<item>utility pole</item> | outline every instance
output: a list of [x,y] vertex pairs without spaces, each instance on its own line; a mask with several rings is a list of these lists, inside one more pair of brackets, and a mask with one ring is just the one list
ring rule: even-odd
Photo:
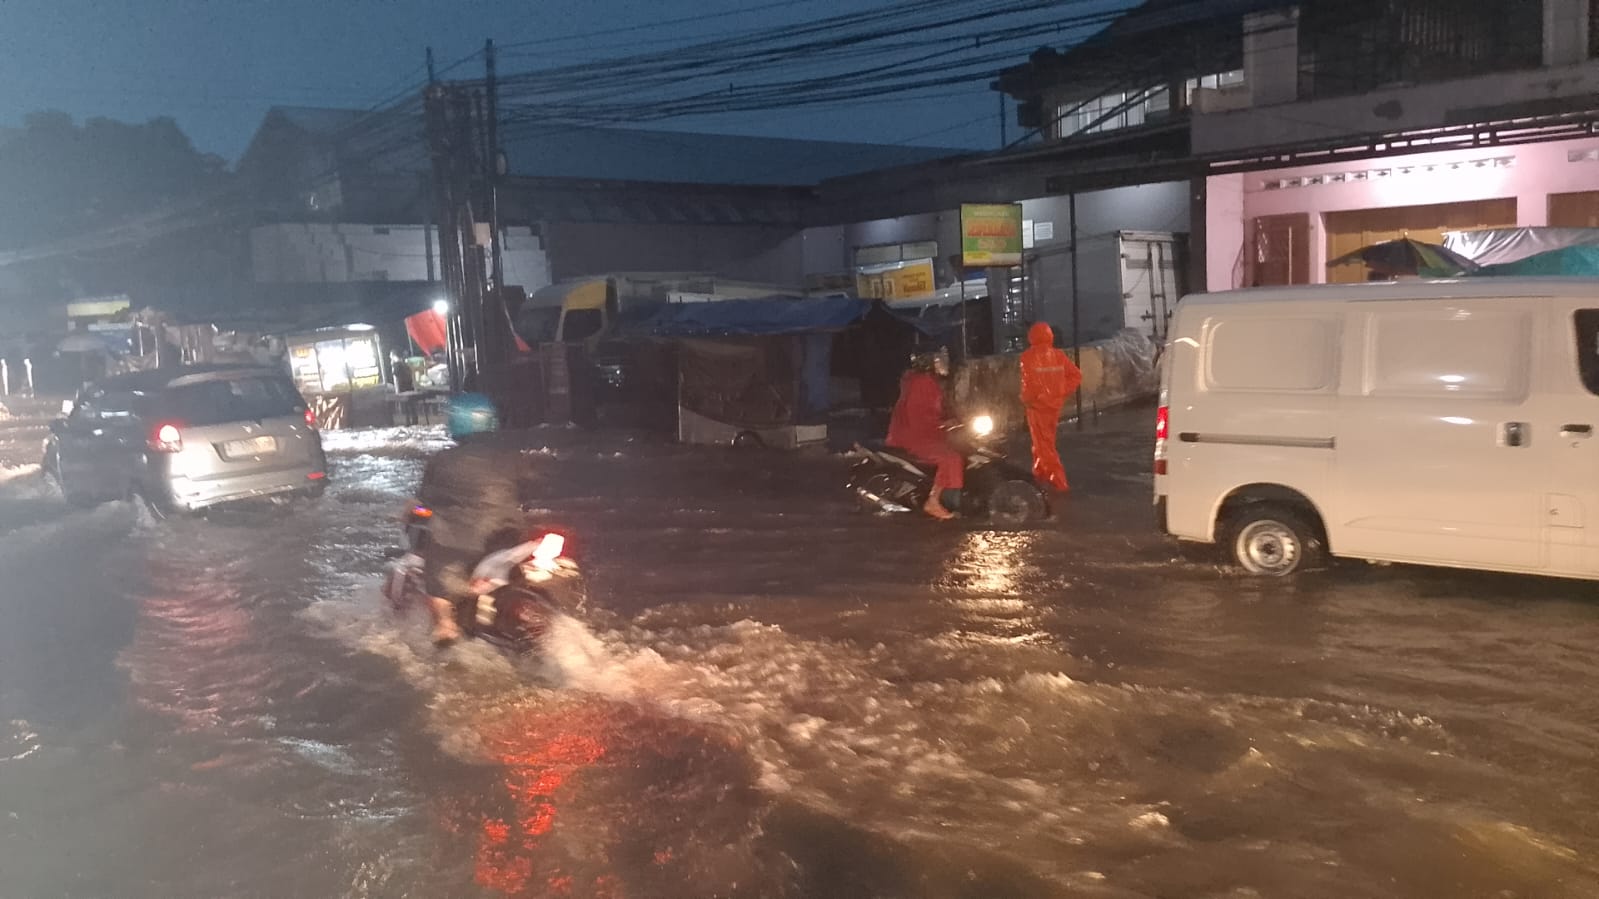
[[487,139],[484,151],[488,181],[488,197],[487,212],[490,228],[491,271],[492,287],[495,292],[497,309],[503,305],[501,298],[503,279],[502,245],[498,212],[498,187],[503,173],[501,169],[502,157],[498,132],[498,91],[496,67],[496,54],[493,39],[488,39],[485,46]]
[[434,214],[429,217],[437,222],[439,230],[439,269],[448,308],[445,312],[447,359],[452,390],[460,390],[463,378],[462,360],[456,338],[458,319],[462,309],[457,257],[451,248],[456,246],[448,185],[450,178],[449,149],[447,137],[447,90],[433,79],[431,49],[429,53],[430,82],[423,92],[425,137],[431,164]]
[[[1072,323],[1073,363],[1081,369],[1082,355],[1081,331],[1080,322],[1081,312],[1079,274],[1079,232],[1075,188],[1068,197],[1071,232],[1069,244],[1071,257],[1070,279],[1072,295]],[[1076,407],[1077,429],[1083,430],[1083,389],[1076,390]]]
[[481,263],[474,264],[471,252],[475,243],[472,224],[471,171],[463,168],[463,155],[472,148],[470,97],[458,87],[436,82],[429,85],[424,91],[424,121],[433,174],[437,226],[439,230],[439,269],[449,307],[447,314],[450,333],[452,388],[461,389],[477,372],[481,302]]
[[[498,91],[495,48],[492,39],[485,42],[485,89],[481,92],[437,80],[429,50],[429,84],[424,93],[425,126],[433,174],[435,221],[438,229],[439,269],[457,338],[452,377],[455,386],[490,391],[497,386],[489,383],[509,360],[513,343],[510,318],[503,299],[503,264],[497,190],[501,172],[498,139]],[[478,224],[487,225],[488,235],[480,240]]]

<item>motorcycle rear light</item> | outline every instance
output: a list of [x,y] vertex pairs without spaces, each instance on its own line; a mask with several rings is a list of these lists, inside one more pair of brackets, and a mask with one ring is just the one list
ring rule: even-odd
[[434,513],[431,509],[423,506],[415,506],[412,510],[412,515],[421,519],[427,519],[432,517]]
[[182,451],[182,438],[180,429],[175,423],[163,423],[154,428],[147,442],[148,448],[154,451],[164,453],[177,453]]
[[306,475],[309,480],[322,480],[326,478],[326,473],[318,471],[319,472],[311,472]]
[[560,557],[564,551],[565,545],[565,537],[553,532],[544,535],[535,549],[532,558],[537,563],[552,563]]
[[314,410],[308,407],[304,411],[304,420],[307,427],[312,429],[316,429],[318,425],[316,414]]

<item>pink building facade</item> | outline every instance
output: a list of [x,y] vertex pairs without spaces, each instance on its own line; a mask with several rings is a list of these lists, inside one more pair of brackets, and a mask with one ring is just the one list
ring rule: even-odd
[[1521,226],[1549,226],[1552,197],[1599,192],[1599,136],[1534,144],[1474,147],[1252,172],[1216,175],[1206,178],[1206,265],[1208,290],[1223,290],[1255,284],[1260,260],[1256,223],[1269,217],[1305,214],[1308,219],[1306,284],[1327,282],[1329,213],[1502,200],[1514,201],[1514,220],[1501,224]]

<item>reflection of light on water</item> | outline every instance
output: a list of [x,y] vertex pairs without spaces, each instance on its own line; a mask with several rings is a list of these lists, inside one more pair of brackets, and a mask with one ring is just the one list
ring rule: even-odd
[[994,594],[1014,593],[1018,588],[1017,576],[1021,567],[1018,560],[1034,541],[1033,534],[980,533],[967,534],[953,563],[959,573],[973,575],[968,587],[975,592]]
[[1037,538],[1029,533],[972,533],[964,536],[951,567],[952,586],[969,595],[950,598],[949,604],[961,610],[964,626],[935,637],[932,641],[938,645],[968,650],[983,647],[1001,649],[1018,646],[1048,645],[1053,638],[1039,629],[1038,616],[1030,600],[1023,596],[1026,562]]
[[[479,828],[473,878],[484,888],[511,895],[522,893],[534,877],[542,876],[551,891],[570,890],[574,877],[557,866],[541,871],[537,856],[541,843],[555,825],[562,786],[573,776],[600,760],[606,753],[606,745],[594,737],[603,732],[578,716],[570,716],[591,726],[573,730],[571,721],[553,716],[532,717],[522,731],[514,718],[499,722],[498,732],[484,737],[497,762],[503,766],[502,784],[512,802],[514,815],[484,818]],[[596,888],[606,887],[610,879],[602,876],[593,883]]]

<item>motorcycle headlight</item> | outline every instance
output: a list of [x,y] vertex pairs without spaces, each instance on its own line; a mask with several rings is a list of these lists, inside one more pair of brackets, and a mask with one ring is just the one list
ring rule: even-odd
[[982,437],[986,437],[992,434],[994,430],[994,422],[991,416],[985,415],[980,415],[971,420],[970,426],[973,433],[977,436]]

